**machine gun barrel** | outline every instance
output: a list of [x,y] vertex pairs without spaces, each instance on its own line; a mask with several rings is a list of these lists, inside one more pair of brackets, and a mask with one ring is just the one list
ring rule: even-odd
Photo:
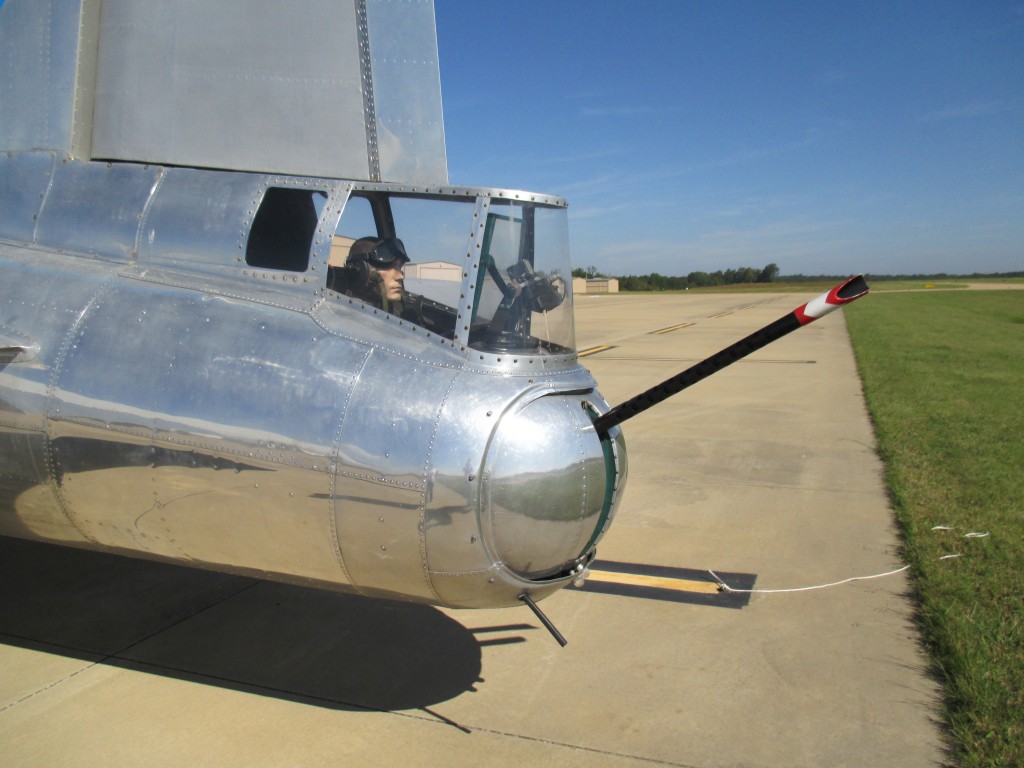
[[604,435],[613,427],[659,403],[755,351],[801,327],[866,294],[869,288],[862,274],[851,278],[750,335],[674,376],[613,408],[603,415],[596,418],[594,422],[598,434]]

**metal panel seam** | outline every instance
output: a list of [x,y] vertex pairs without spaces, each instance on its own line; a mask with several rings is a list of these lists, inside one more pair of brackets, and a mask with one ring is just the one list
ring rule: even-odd
[[[585,471],[587,455],[584,443],[583,431],[591,423],[588,416],[586,422],[582,421],[580,414],[586,415],[586,410],[573,408],[568,401],[564,401],[564,406],[571,419],[577,426],[576,439],[579,456],[578,465]],[[589,500],[588,473],[582,470],[583,481],[583,492],[580,497],[579,521],[581,522],[585,519]],[[584,543],[590,539],[589,534],[584,534],[584,526],[580,525],[576,543],[566,557],[567,560],[580,556]]]
[[82,0],[77,41],[75,88],[72,103],[72,122],[69,139],[69,156],[91,159],[99,40],[99,25],[101,0]]
[[421,562],[425,579],[430,590],[439,603],[444,602],[434,585],[429,565],[426,538],[426,510],[427,500],[432,491],[432,483],[430,479],[430,470],[442,413],[449,400],[452,391],[462,372],[458,371],[451,379],[437,410],[429,443],[425,462],[423,479],[425,488],[420,507],[420,520],[418,528],[420,543]]
[[43,191],[41,200],[35,216],[35,223],[33,227],[32,244],[37,244],[38,238],[38,228],[43,218],[43,213],[51,193],[56,173],[57,156],[55,152],[50,152],[51,161],[51,165],[45,190]]
[[334,551],[337,561],[345,579],[351,584],[357,593],[364,594],[355,583],[346,566],[337,525],[337,517],[339,513],[336,503],[336,488],[337,469],[340,458],[341,442],[348,410],[348,404],[355,389],[356,384],[366,367],[373,352],[373,348],[369,347],[366,351],[343,403],[330,459],[331,469],[329,484],[330,506],[330,524],[331,532],[334,542]]
[[373,181],[381,181],[377,128],[376,110],[374,99],[372,72],[372,60],[369,37],[366,4],[366,0],[355,0],[356,23],[358,42],[360,53],[359,58],[364,106],[364,124],[366,132],[367,157],[368,161],[368,174]]
[[142,239],[144,235],[146,224],[151,206],[167,174],[167,168],[161,167],[158,172],[157,177],[143,206],[139,219],[133,251],[131,255],[131,261],[137,264]]
[[189,290],[220,297],[239,300],[270,307],[297,312],[313,317],[312,313],[322,300],[316,300],[309,306],[298,307],[268,300],[252,294],[247,294],[220,289],[216,285],[209,283],[200,288],[194,283],[180,282],[166,278],[159,274],[150,274],[151,267],[140,267],[133,265],[126,268],[122,268],[119,275],[127,279]]
[[[316,310],[326,303],[327,299],[320,299],[308,313],[319,328],[329,335],[371,347],[385,353],[414,361],[421,365],[428,365],[432,367],[453,369],[461,371],[465,369],[465,363],[461,361],[457,364],[434,360],[425,360],[416,356],[402,351],[395,347],[386,346],[354,335],[340,332],[336,329],[330,328],[316,316]],[[428,338],[432,337],[432,333],[410,323],[409,325],[415,330],[424,330]],[[443,337],[438,336],[444,345],[454,347],[453,343]],[[355,302],[361,307],[372,308],[359,302]],[[388,317],[398,318],[389,314]]]
[[63,365],[74,340],[87,317],[119,280],[119,275],[115,272],[102,282],[79,313],[65,335],[55,360],[43,407],[43,433],[45,462],[50,486],[59,509],[69,523],[74,528],[88,541],[94,544],[98,544],[97,540],[80,526],[73,512],[68,506],[61,492],[55,455],[50,440],[50,424],[53,415],[59,414],[59,409],[55,407],[55,394]]
[[[46,28],[43,37],[42,66],[45,70],[46,75],[44,80],[48,83],[53,82],[52,72],[50,67],[52,58],[51,51],[51,44],[53,32],[53,17],[54,3],[50,1],[47,5],[45,24]],[[46,139],[47,143],[51,143],[50,127],[52,106],[43,109],[44,117],[44,126],[43,135]]]

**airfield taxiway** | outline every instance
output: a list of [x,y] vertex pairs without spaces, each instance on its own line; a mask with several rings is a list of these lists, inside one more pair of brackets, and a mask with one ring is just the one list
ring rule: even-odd
[[[842,314],[837,311],[625,424],[631,475],[616,521],[598,549],[599,563],[585,588],[565,590],[540,604],[570,643],[561,649],[527,609],[462,612],[384,602],[0,538],[0,764],[7,766],[307,766],[644,766],[934,766],[945,760],[938,716],[940,695],[918,643],[906,572],[801,592],[722,593],[709,570],[733,586],[767,590],[816,586],[900,569],[897,536]],[[811,296],[793,294],[643,295],[577,296],[577,342],[606,399],[615,404],[790,311]]]

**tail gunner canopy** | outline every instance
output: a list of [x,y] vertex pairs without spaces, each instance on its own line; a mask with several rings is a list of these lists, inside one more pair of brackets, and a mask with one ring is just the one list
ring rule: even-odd
[[404,317],[468,349],[489,353],[569,356],[575,352],[569,253],[565,203],[561,199],[535,196],[523,202],[518,193],[467,190],[464,196],[433,197],[413,194],[393,194],[354,189],[344,209],[333,241],[328,284],[338,292],[349,291],[343,269],[350,248],[357,239],[373,236],[399,244],[408,260],[404,266],[406,295],[399,311]]

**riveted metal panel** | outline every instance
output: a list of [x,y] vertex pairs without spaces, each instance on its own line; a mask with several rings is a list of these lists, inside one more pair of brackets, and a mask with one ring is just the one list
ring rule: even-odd
[[[345,198],[345,184],[334,180],[283,177],[182,168],[168,168],[164,173],[148,207],[141,227],[139,247],[139,263],[201,275],[217,274],[241,277],[246,270],[246,248],[255,217],[269,188],[291,188],[307,190],[320,198],[320,221],[311,246],[310,272],[318,272],[316,283],[323,283],[330,245],[328,230],[332,233]],[[289,280],[287,282],[309,284],[309,280]],[[285,275],[278,275],[280,284],[285,285]],[[328,203],[329,196],[334,198],[333,209]]]
[[[327,472],[330,452],[336,436],[339,402],[352,383],[353,352],[359,360],[363,348],[327,335],[312,343],[316,325],[303,313],[120,278],[116,287],[95,303],[79,326],[61,368],[55,394],[53,418],[72,419],[157,437],[189,447],[201,446],[246,458],[265,458]],[[263,449],[253,449],[262,439]],[[296,344],[298,338],[311,343]]]
[[367,360],[346,409],[341,433],[334,493],[337,525],[345,564],[356,584],[436,601],[427,576],[426,554],[423,546],[424,512],[430,478],[430,456],[441,411],[457,372],[445,367],[411,365],[407,358],[375,349]]
[[201,0],[105,0],[102,10],[93,153],[95,157],[290,174],[367,178],[366,146],[353,0],[304,0],[294,3],[242,0],[224,0],[214,3]]
[[185,168],[169,168],[166,172],[146,212],[139,243],[139,263],[209,273],[225,266],[237,267],[240,273],[244,254],[245,240],[264,185],[262,176],[242,173],[221,173]]
[[566,584],[565,578],[543,581],[525,580],[503,568],[496,566],[489,571],[468,573],[454,573],[432,574],[432,581],[445,606],[456,608],[488,608],[522,606],[520,595],[527,593],[537,601],[563,588]]
[[503,376],[461,375],[443,404],[442,416],[431,455],[429,496],[425,520],[425,541],[432,581],[445,574],[464,575],[489,571],[499,559],[489,552],[483,537],[478,512],[483,485],[482,460],[489,440],[503,413],[522,390],[524,382]]
[[42,433],[15,429],[0,422],[0,454],[6,458],[0,469],[0,534],[62,542],[80,542],[86,540],[59,511],[48,482],[46,449],[46,441]]
[[497,557],[511,569],[524,577],[541,578],[552,575],[566,563],[582,555],[598,524],[606,489],[605,462],[600,442],[582,405],[585,397],[569,394],[525,399],[504,415],[485,456],[484,476],[487,492],[481,503],[481,523]]
[[316,327],[308,314],[166,286],[156,286],[121,277],[95,300],[70,340],[55,384],[49,418],[49,434],[60,479],[58,492],[63,508],[98,545],[226,567],[343,584],[348,582],[338,558],[331,511],[332,468],[341,413],[366,351],[362,345],[323,333],[318,343],[296,343],[296,339],[311,339]]
[[431,184],[447,183],[439,72],[432,0],[302,0],[292,3],[257,0],[34,0],[0,4],[0,150],[54,150],[68,157],[132,161],[298,175]]
[[0,245],[0,270],[4,276],[0,298],[0,336],[28,347],[32,352],[26,359],[0,367],[0,533],[50,541],[82,543],[86,540],[60,506],[52,486],[55,478],[46,433],[51,387],[60,364],[66,354],[81,315],[114,274],[115,265],[92,259],[70,258],[35,249]]
[[441,184],[447,184],[447,172],[438,58],[433,0],[366,0],[366,13],[371,60],[374,104],[376,121],[375,134],[381,180]]
[[50,149],[67,153],[71,151],[80,22],[83,3],[79,0],[31,0],[4,3],[0,8],[0,135],[0,150]]
[[0,369],[0,421],[24,428],[43,429],[48,391],[76,324],[93,297],[114,274],[115,265],[96,260],[69,258],[39,250],[0,245],[0,269],[3,275],[3,289],[0,293],[0,335],[13,339],[24,338],[33,348],[32,359],[23,363],[13,363]]
[[[297,3],[187,0],[105,0],[102,8],[93,147],[93,157],[298,175],[380,180],[371,136],[377,127],[373,99],[385,99],[393,128],[408,124],[418,134],[387,143],[389,180],[442,184],[447,179],[442,132],[431,125],[441,112],[439,80],[424,90],[422,77],[410,88],[408,71],[394,76],[383,73],[378,84],[360,57],[369,47],[361,36],[356,12],[362,0],[303,0]],[[432,3],[428,13],[398,16],[373,26],[378,42],[412,34],[417,50],[431,48],[420,39],[433,42],[433,68],[437,63]],[[389,98],[382,88],[399,88],[408,103]]]
[[55,156],[50,152],[0,153],[0,209],[4,214],[0,219],[0,239],[26,243],[33,242],[39,212],[43,203],[52,175]]
[[42,246],[121,261],[131,261],[135,255],[138,229],[148,200],[163,170],[157,167],[126,166],[117,164],[65,161],[57,164],[36,229],[36,243]]

